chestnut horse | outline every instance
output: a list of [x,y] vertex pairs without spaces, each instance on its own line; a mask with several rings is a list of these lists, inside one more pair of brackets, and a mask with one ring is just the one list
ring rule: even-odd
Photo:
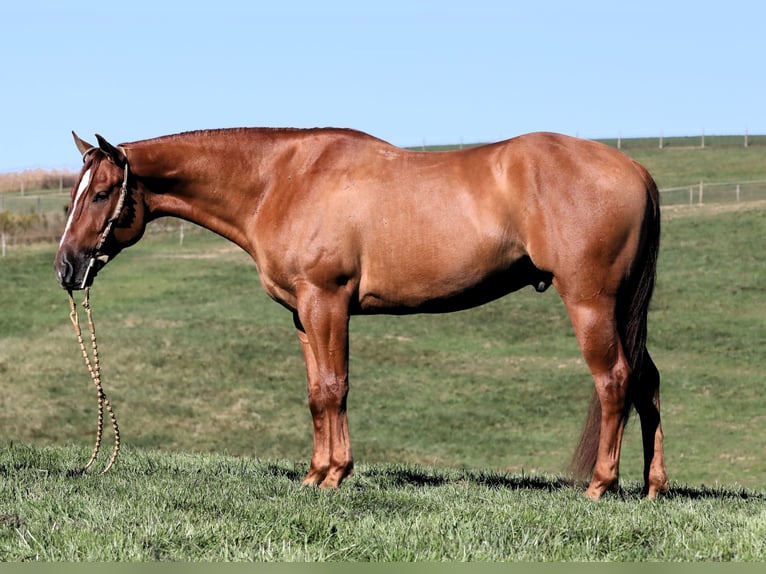
[[107,261],[140,239],[149,220],[170,215],[196,223],[234,242],[253,257],[265,292],[292,312],[307,370],[308,402],[313,420],[313,455],[304,484],[337,487],[353,472],[353,460],[347,418],[349,317],[357,314],[446,312],[475,307],[528,285],[542,291],[553,283],[567,308],[582,353],[596,384],[590,410],[572,466],[592,479],[585,494],[594,499],[617,485],[621,439],[628,414],[635,405],[642,426],[645,492],[650,498],[668,489],[660,421],[659,374],[646,348],[648,306],[655,280],[660,223],[658,190],[647,170],[623,154],[599,143],[548,133],[529,134],[495,144],[439,153],[408,151],[357,131],[338,129],[231,129],[185,133],[114,146],[99,136],[96,148],[74,135],[84,163],[73,192],[68,221],[54,262],[60,284],[69,290],[87,287]]

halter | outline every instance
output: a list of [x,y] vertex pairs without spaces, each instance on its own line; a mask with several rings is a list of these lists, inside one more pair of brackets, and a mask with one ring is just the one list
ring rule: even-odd
[[[91,275],[92,270],[98,260],[102,261],[105,265],[108,262],[109,256],[100,252],[109,235],[116,221],[120,218],[126,199],[128,191],[128,182],[129,172],[128,163],[126,157],[124,168],[124,176],[119,198],[111,217],[107,220],[107,224],[100,236],[98,241],[95,247],[93,255],[90,259],[82,281],[81,288],[85,288]],[[88,150],[83,156],[84,160],[92,150]]]

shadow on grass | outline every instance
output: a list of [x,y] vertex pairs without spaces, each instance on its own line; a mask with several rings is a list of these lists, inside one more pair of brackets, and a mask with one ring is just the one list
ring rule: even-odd
[[[514,490],[559,491],[569,489],[585,489],[587,484],[569,478],[522,474],[518,475],[495,473],[484,471],[457,470],[453,471],[409,466],[381,466],[364,469],[362,476],[371,481],[397,487],[409,486],[418,487],[436,487],[457,484],[473,483],[491,488]],[[660,496],[668,500],[687,499],[696,500],[700,499],[749,500],[766,501],[766,493],[738,487],[715,487],[680,485],[672,485],[668,492]],[[643,498],[642,484],[621,485],[618,491],[605,495],[619,497],[625,500]]]
[[483,471],[435,469],[423,467],[409,466],[386,465],[366,468],[360,475],[371,481],[397,487],[409,486],[422,487],[435,487],[453,484],[477,484],[491,488],[543,490],[552,491],[576,486],[573,481],[563,478],[541,476],[500,474]]
[[294,465],[290,466],[283,464],[272,462],[265,463],[264,473],[269,476],[276,478],[284,478],[292,482],[301,482],[306,474],[306,469],[298,468]]
[[[543,491],[551,492],[571,489],[584,491],[587,484],[565,477],[504,473],[489,471],[425,467],[413,464],[376,464],[359,466],[356,472],[356,479],[350,484],[351,488],[364,489],[371,485],[379,487],[438,487],[452,485],[473,484],[495,489]],[[145,453],[137,457],[128,456],[109,474],[124,472],[142,474],[166,473],[177,474],[199,473],[263,475],[267,478],[284,479],[293,483],[300,483],[308,469],[305,464],[296,462],[256,460],[243,458],[221,458],[207,463],[188,457],[179,459],[162,455]],[[41,448],[10,443],[0,453],[0,479],[14,480],[19,473],[32,472],[38,477],[64,476],[73,479],[99,473],[99,471],[83,473],[81,468],[71,468],[71,449]],[[741,500],[766,501],[766,491],[749,490],[738,486],[695,486],[674,484],[661,498],[672,500],[686,499]],[[643,498],[642,484],[628,483],[606,496],[631,500]]]
[[669,499],[680,499],[684,498],[696,500],[697,499],[730,499],[766,501],[766,492],[761,492],[749,490],[742,487],[737,488],[733,487],[707,487],[703,485],[697,487],[685,485],[676,485],[671,487],[669,491],[663,496]]

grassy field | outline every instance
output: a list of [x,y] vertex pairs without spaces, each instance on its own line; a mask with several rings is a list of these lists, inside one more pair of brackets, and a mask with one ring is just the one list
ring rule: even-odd
[[265,461],[218,455],[160,454],[128,447],[118,469],[104,476],[83,476],[66,471],[82,463],[88,449],[14,446],[0,450],[0,472],[3,477],[0,504],[0,560],[87,561],[241,561],[465,561],[766,561],[766,498],[763,493],[739,489],[676,487],[658,502],[642,499],[635,483],[595,504],[582,497],[582,490],[549,477],[395,464],[360,465],[354,478],[337,492],[297,486],[306,466],[287,461]]
[[649,345],[663,375],[663,412],[671,495],[654,505],[638,498],[641,464],[638,425],[633,420],[626,434],[622,468],[624,491],[597,505],[584,503],[581,486],[569,487],[561,479],[585,414],[593,385],[556,292],[525,290],[478,309],[449,315],[352,318],[350,421],[358,472],[338,494],[298,488],[310,455],[311,425],[305,396],[304,367],[289,313],[263,295],[253,263],[232,245],[206,232],[188,234],[182,246],[169,235],[151,235],[122,255],[101,273],[92,294],[106,389],[116,409],[125,447],[117,466],[106,477],[72,475],[67,470],[87,461],[95,430],[96,400],[69,323],[66,296],[56,284],[52,268],[55,244],[12,249],[0,264],[0,559],[380,559],[765,560],[766,414],[763,404],[763,370],[766,366],[766,262],[763,257],[766,202],[665,208],[658,286],[649,321]]
[[667,209],[659,288],[650,319],[650,344],[664,376],[663,401],[671,493],[654,504],[639,498],[640,462],[637,424],[629,426],[623,458],[623,491],[595,505],[584,500],[582,485],[569,486],[561,478],[592,388],[557,296],[524,291],[475,311],[442,316],[364,318],[353,320],[351,426],[358,463],[357,474],[336,494],[300,488],[310,450],[310,425],[303,388],[303,367],[287,313],[261,295],[251,262],[214,236],[194,236],[183,246],[154,236],[122,255],[102,275],[93,293],[106,386],[119,416],[125,448],[117,465],[106,477],[68,473],[86,461],[93,439],[95,400],[68,323],[64,294],[51,283],[51,248],[28,249],[3,260],[0,365],[4,391],[0,408],[0,560],[766,560],[765,420],[761,397],[766,319],[763,306],[764,264],[755,246],[766,224],[766,205],[754,204],[734,210]]

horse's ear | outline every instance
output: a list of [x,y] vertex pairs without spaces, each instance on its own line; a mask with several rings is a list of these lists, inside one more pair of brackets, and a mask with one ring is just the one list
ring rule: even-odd
[[118,147],[114,146],[108,142],[100,135],[96,134],[100,149],[112,159],[116,165],[123,167],[127,162],[127,158],[124,152]]
[[90,150],[94,148],[94,146],[83,140],[72,130],[72,134],[77,148],[83,156]]

